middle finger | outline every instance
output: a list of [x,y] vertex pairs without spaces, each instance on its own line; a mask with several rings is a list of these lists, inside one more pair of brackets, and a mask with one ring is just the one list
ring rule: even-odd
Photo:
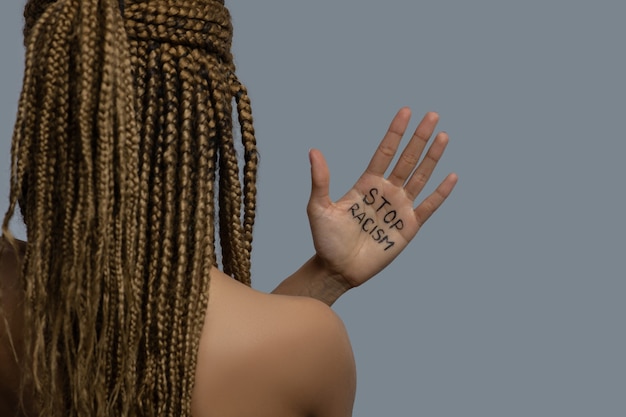
[[439,118],[437,113],[433,112],[428,112],[418,125],[414,133],[409,142],[402,152],[388,179],[394,185],[399,187],[403,185],[408,177],[413,171],[418,163],[422,153],[435,129]]

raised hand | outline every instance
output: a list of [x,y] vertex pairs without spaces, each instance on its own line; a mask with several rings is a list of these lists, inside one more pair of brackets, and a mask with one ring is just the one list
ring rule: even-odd
[[332,202],[329,196],[330,173],[323,156],[319,150],[311,150],[310,155],[312,183],[311,195],[307,208],[317,259],[329,273],[344,280],[347,287],[359,286],[387,266],[407,245],[415,236],[421,227],[449,196],[457,181],[457,174],[449,174],[439,185],[434,192],[425,198],[415,208],[415,201],[430,178],[448,143],[448,136],[443,131],[437,134],[423,157],[422,156],[438,122],[438,114],[431,112],[426,114],[416,129],[387,178],[384,177],[397,151],[412,114],[408,108],[401,108],[395,116],[366,170],[351,189],[338,201]]

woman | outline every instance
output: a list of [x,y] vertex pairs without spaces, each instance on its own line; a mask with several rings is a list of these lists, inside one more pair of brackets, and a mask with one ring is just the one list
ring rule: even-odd
[[[311,150],[312,188],[308,212],[317,254],[269,295],[250,289],[250,257],[255,208],[257,152],[247,91],[237,78],[230,50],[232,34],[231,19],[222,1],[192,0],[125,1],[103,0],[30,0],[25,7],[26,67],[13,140],[10,206],[4,220],[0,262],[0,315],[4,324],[0,333],[0,413],[54,416],[350,416],[354,394],[354,365],[350,345],[341,321],[317,298],[330,305],[346,290],[362,284],[392,261],[451,192],[457,177],[452,173],[415,210],[412,205],[445,149],[447,136],[440,132],[418,166],[418,161],[437,123],[437,114],[427,113],[387,179],[383,178],[410,119],[409,109],[400,109],[363,176],[343,198],[333,204],[328,197],[329,173],[321,153]],[[8,227],[18,204],[26,226],[28,243],[15,241]],[[232,103],[236,106],[243,145],[243,166],[240,171],[233,138]]]

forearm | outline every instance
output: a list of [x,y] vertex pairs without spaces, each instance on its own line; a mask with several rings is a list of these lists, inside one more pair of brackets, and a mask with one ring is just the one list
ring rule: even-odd
[[277,294],[303,296],[314,298],[325,303],[330,306],[342,295],[353,287],[339,275],[330,273],[323,265],[317,256],[313,256],[304,265],[278,285],[272,293]]

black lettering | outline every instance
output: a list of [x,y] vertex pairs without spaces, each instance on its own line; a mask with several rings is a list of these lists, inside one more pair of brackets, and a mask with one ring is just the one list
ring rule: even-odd
[[366,230],[366,225],[369,223],[374,223],[374,220],[371,218],[366,218],[362,225],[362,230],[366,232],[370,231],[367,228]]
[[378,190],[377,188],[373,188],[369,190],[369,194],[371,198],[371,200],[369,200],[367,199],[367,195],[363,197],[363,202],[368,205],[372,205],[375,201],[375,197],[373,193],[378,194]]
[[397,213],[395,210],[391,210],[391,211],[387,213],[384,217],[384,221],[388,224],[394,220],[396,219]]
[[389,201],[384,198],[384,196],[381,196],[381,197],[383,201],[383,202],[376,211],[378,212],[379,211],[386,205],[391,204]]
[[[390,240],[389,235],[387,235],[381,225],[377,224],[376,217],[367,217],[367,211],[361,207],[359,203],[354,203],[347,211],[351,213],[352,217],[358,221],[362,231],[370,235],[373,240],[378,243],[384,245],[384,250],[386,251],[394,246],[395,242]],[[384,209],[388,206],[392,205],[390,201],[379,195],[379,190],[373,186],[369,191],[362,199],[363,203],[368,206],[374,205],[378,197],[383,201],[376,209],[376,213]],[[396,210],[389,210],[382,218],[383,222],[388,225],[389,229],[394,229],[401,230],[405,227],[402,219],[398,218],[398,214]]]
[[387,235],[385,235],[382,239],[377,242],[382,244],[386,242],[387,244],[387,245],[384,250],[386,251],[387,250],[392,247],[395,243],[395,242],[389,240]]
[[403,223],[402,219],[398,219],[397,221],[390,226],[390,229],[397,228],[399,230],[403,229]]

